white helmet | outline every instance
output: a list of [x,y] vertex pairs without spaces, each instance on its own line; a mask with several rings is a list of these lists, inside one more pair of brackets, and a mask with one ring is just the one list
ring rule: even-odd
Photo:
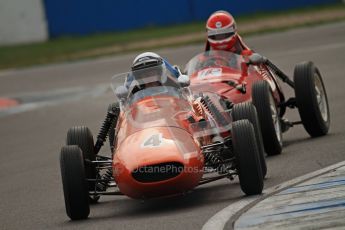
[[144,85],[148,83],[154,82],[158,82],[162,84],[166,83],[167,77],[167,72],[165,64],[163,58],[161,58],[158,54],[151,52],[144,52],[136,57],[133,62],[131,69],[132,69],[133,76],[135,79],[139,84],[140,85]]
[[143,63],[147,61],[147,62],[151,60],[152,61],[156,60],[159,61],[157,60],[163,61],[163,60],[158,54],[151,52],[143,52],[145,53],[140,53],[142,54],[137,55],[132,64],[132,68],[136,66],[141,63]]

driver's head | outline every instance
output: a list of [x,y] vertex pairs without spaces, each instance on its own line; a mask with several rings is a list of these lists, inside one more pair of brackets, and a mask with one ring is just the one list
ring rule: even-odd
[[209,43],[211,47],[215,50],[231,50],[234,46],[238,40],[236,24],[234,19],[232,15],[225,11],[215,11],[208,19],[206,25],[207,34]]
[[162,58],[158,54],[151,52],[146,52],[137,56],[134,60],[131,68],[134,80],[136,81],[140,88],[144,88],[158,86],[164,84],[166,80],[166,69],[165,64]]

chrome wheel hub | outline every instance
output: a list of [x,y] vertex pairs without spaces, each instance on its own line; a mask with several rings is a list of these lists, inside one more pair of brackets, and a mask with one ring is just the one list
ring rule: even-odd
[[326,123],[328,120],[328,108],[326,98],[325,90],[321,81],[320,76],[316,73],[315,72],[314,80],[315,90],[317,102],[322,118]]

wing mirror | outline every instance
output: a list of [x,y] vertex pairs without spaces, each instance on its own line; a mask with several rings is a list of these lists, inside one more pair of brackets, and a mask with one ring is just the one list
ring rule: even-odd
[[126,87],[122,85],[123,86],[119,86],[115,89],[115,93],[116,97],[120,99],[121,101],[126,99],[128,95],[129,91],[128,91],[127,87]]
[[190,86],[190,79],[188,75],[180,75],[178,78],[178,82],[180,85],[180,86],[184,88]]

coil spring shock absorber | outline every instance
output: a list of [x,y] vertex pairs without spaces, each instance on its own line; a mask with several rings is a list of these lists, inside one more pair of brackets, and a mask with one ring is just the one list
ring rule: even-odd
[[107,138],[109,131],[113,124],[117,122],[117,119],[120,112],[120,108],[117,106],[112,106],[112,110],[108,110],[106,117],[100,129],[94,149],[95,149],[95,154],[97,154],[100,150]]
[[282,71],[275,65],[269,60],[267,58],[265,62],[266,64],[273,72],[277,74],[277,75],[282,81],[286,83],[293,88],[294,88],[294,82]]
[[203,150],[204,157],[207,164],[207,165],[212,167],[217,168],[221,165],[220,164],[222,161],[220,157],[220,153],[222,150],[220,146],[212,146]]
[[108,188],[110,183],[113,179],[112,170],[112,168],[108,168],[106,172],[103,175],[101,179],[103,180],[100,182],[99,183],[104,191]]
[[205,96],[201,101],[204,106],[211,114],[221,126],[226,126],[227,124],[226,120],[219,110],[214,104],[208,96]]
[[234,168],[234,161],[231,159],[224,158],[223,155],[224,151],[228,151],[222,146],[211,146],[203,150],[204,158],[206,163],[205,165],[212,168],[217,170],[217,171],[220,175],[227,174],[229,173],[228,177],[231,181],[233,178],[231,174],[231,170],[235,169]]
[[218,155],[214,152],[208,151],[204,151],[204,156],[206,161],[209,166],[217,167],[221,161]]

